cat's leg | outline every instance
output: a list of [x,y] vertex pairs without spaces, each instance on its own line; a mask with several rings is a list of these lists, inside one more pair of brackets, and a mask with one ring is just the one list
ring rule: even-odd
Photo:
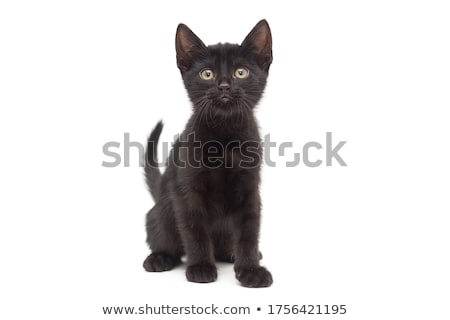
[[[216,261],[230,263],[234,263],[234,259],[232,251],[220,249],[215,247],[215,253],[214,253]],[[259,260],[262,260],[263,257],[261,252],[259,252]]]
[[227,250],[219,250],[215,251],[215,259],[220,262],[233,263],[234,261],[233,253]]
[[180,239],[175,226],[174,215],[169,202],[165,201],[158,203],[148,212],[146,220],[147,237],[147,241],[152,252],[145,260],[143,265],[145,270],[149,272],[158,272],[171,270],[172,268],[181,263],[182,248]]
[[186,276],[188,281],[202,283],[214,282],[217,278],[217,269],[215,264],[213,244],[208,229],[208,221],[206,205],[201,195],[193,190],[188,190],[185,194],[176,196],[175,203],[177,224],[187,258],[188,267],[187,265]]
[[[232,232],[233,225],[227,222],[230,221],[221,221],[216,227],[212,233],[212,239],[214,246],[214,254],[216,261],[230,263],[234,263],[233,248],[233,230]],[[259,261],[263,258],[262,252],[259,252]]]
[[[216,261],[230,263],[234,263],[233,243],[234,243],[232,235],[233,234],[232,230],[232,226],[227,226],[229,225],[223,224],[228,228],[223,230],[215,230],[212,234],[212,238],[214,246],[214,254]],[[257,254],[260,261],[263,257],[261,252]]]
[[226,221],[220,221],[216,225],[212,233],[212,239],[214,247],[214,255],[216,260],[221,262],[234,263],[233,251],[233,247],[232,230],[231,232],[232,225]]
[[260,266],[259,261],[261,257],[258,247],[258,242],[260,223],[260,204],[259,195],[256,190],[254,193],[249,195],[234,215],[236,231],[234,247],[234,253],[235,261],[234,268],[236,273],[236,277],[244,287],[268,287],[273,283],[272,274],[264,267]]

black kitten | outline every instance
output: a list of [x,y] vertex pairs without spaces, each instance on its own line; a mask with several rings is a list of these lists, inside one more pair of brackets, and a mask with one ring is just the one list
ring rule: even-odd
[[186,275],[188,280],[194,282],[211,282],[217,279],[216,261],[234,262],[235,275],[244,287],[266,287],[272,285],[272,277],[269,271],[259,265],[260,255],[258,248],[260,221],[260,199],[259,192],[261,152],[261,142],[253,110],[263,94],[272,58],[272,43],[270,30],[266,20],[261,20],[240,45],[227,43],[207,46],[185,25],[179,24],[176,35],[177,64],[192,103],[194,112],[170,154],[166,171],[162,176],[156,164],[156,147],[163,125],[159,122],[149,137],[148,143],[145,172],[148,185],[156,204],[148,213],[146,218],[147,240],[152,252],[143,263],[146,271],[167,271],[180,263],[182,255],[186,254],[188,265]]

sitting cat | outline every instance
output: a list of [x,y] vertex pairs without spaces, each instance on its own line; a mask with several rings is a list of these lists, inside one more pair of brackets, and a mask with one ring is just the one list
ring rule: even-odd
[[177,64],[193,107],[193,113],[180,137],[176,142],[170,154],[165,172],[161,175],[156,162],[156,148],[162,128],[162,122],[158,123],[148,139],[145,170],[147,184],[156,203],[146,216],[147,241],[152,252],[143,263],[147,271],[167,271],[180,263],[183,255],[187,256],[186,276],[189,281],[203,283],[215,281],[217,277],[216,260],[233,262],[237,280],[245,287],[267,287],[273,283],[271,273],[259,264],[260,256],[258,245],[260,222],[260,199],[259,192],[261,156],[261,141],[254,113],[254,109],[263,93],[272,59],[272,39],[268,23],[264,19],[257,24],[240,45],[227,43],[207,46],[185,25],[179,24],[176,34],[176,50]]

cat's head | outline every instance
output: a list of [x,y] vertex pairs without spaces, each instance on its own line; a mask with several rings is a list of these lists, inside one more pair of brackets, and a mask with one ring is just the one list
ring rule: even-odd
[[233,112],[233,109],[240,108],[253,109],[261,97],[265,87],[269,68],[272,61],[272,41],[270,29],[266,20],[260,20],[240,45],[226,43],[207,46],[184,24],[179,25],[176,34],[176,47],[177,65],[181,72],[184,83],[190,98],[196,108],[213,108],[223,113]]

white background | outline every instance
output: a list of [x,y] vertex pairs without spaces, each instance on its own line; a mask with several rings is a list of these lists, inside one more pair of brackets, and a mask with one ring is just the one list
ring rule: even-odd
[[[345,316],[307,316],[311,319],[450,319],[449,196],[450,18],[447,1],[359,1],[257,2],[228,0],[220,2],[104,1],[2,1],[0,5],[0,165],[1,319],[101,319],[115,316],[103,316],[102,306],[188,305],[250,306],[253,319],[267,313],[269,304],[346,304],[348,312]],[[145,187],[136,149],[132,152],[131,167],[102,168],[102,145],[109,141],[123,142],[125,131],[142,144],[159,118],[166,122],[161,141],[171,141],[182,129],[191,111],[175,60],[174,36],[178,22],[186,23],[206,43],[241,42],[255,24],[265,17],[272,28],[274,60],[265,97],[258,109],[262,135],[269,133],[275,142],[292,141],[295,149],[284,157],[275,157],[277,168],[264,167],[262,193],[264,207],[261,239],[262,263],[272,271],[275,283],[269,289],[249,289],[239,286],[230,265],[220,265],[217,283],[203,285],[186,282],[183,267],[163,274],[146,274],[141,265],[149,251],[145,243],[144,216],[153,203]],[[325,132],[333,132],[334,141],[348,141],[340,153],[349,166],[286,168],[285,162],[308,141],[325,142]],[[283,315],[272,318],[298,319],[303,316]],[[324,160],[323,151],[311,154]],[[153,316],[116,316],[133,319]],[[215,316],[232,319],[240,316]]]

